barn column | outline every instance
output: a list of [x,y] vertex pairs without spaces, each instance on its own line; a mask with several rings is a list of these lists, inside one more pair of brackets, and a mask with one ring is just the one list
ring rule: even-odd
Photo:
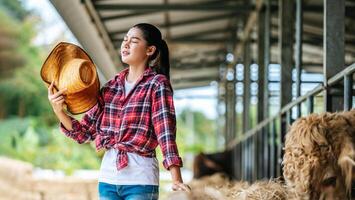
[[[293,59],[293,55],[294,25],[294,0],[279,0],[279,48],[280,54],[279,61],[281,66],[280,87],[280,108],[284,107],[287,104],[292,101],[292,77]],[[276,176],[281,175],[281,168],[282,148],[284,141],[284,137],[286,130],[287,122],[286,115],[281,116],[280,124],[281,124],[279,136],[281,140],[278,140],[282,143],[277,143],[277,161]]]
[[[258,14],[258,57],[257,55],[258,63],[258,105],[257,109],[258,123],[267,118],[268,118],[269,108],[268,100],[269,95],[268,90],[268,67],[270,60],[270,0],[265,0],[264,4]],[[268,154],[268,125],[262,129],[257,139],[257,151],[259,156],[257,158],[257,167],[258,165],[257,174],[257,179],[268,177],[268,161],[269,163]]]
[[[244,41],[243,52],[243,133],[250,129],[250,70],[251,58],[250,43],[250,39],[248,38]],[[244,141],[242,147],[243,145],[243,162],[242,169],[244,170],[243,175],[244,175],[244,179],[248,180],[252,177],[250,177],[251,168],[250,164],[251,160],[250,154],[251,146],[248,142],[249,141]]]
[[[295,59],[296,85],[296,98],[300,96],[301,94],[301,79],[302,59],[302,48],[303,28],[303,0],[296,0],[296,27],[295,25],[296,30],[295,55]],[[297,107],[297,117],[298,119],[301,115],[301,104],[299,104],[295,107]]]
[[[323,47],[324,51],[323,62],[324,84],[327,85],[328,79],[344,69],[344,63],[345,55],[344,51],[345,13],[345,0],[324,0],[324,28]],[[324,106],[326,111],[338,111],[343,109],[343,90],[341,86],[336,85],[331,88],[327,88],[327,89],[324,93]]]
[[243,133],[250,129],[250,68],[251,60],[250,39],[248,39],[244,42],[243,51],[243,67],[244,65],[243,72],[244,72],[243,79]]

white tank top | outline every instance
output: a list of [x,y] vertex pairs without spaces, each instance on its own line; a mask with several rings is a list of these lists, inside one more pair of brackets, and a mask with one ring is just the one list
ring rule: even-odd
[[[110,149],[106,151],[102,160],[98,181],[110,184],[121,185],[159,185],[159,168],[158,161],[156,157],[147,157],[141,156],[137,154],[128,152],[127,154],[128,158],[128,165],[124,168],[118,171],[116,167],[116,162],[118,150],[114,149]],[[130,83],[125,79],[125,95],[127,95],[132,89],[135,83]]]

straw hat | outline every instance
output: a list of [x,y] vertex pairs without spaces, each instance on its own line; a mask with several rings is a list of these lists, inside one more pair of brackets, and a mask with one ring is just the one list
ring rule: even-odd
[[55,47],[48,56],[41,68],[41,76],[47,87],[54,81],[54,92],[67,88],[67,90],[64,94],[65,102],[67,106],[67,110],[73,114],[79,114],[87,111],[97,103],[100,85],[95,66],[93,62],[86,52],[78,46],[70,43],[61,42],[55,46]]

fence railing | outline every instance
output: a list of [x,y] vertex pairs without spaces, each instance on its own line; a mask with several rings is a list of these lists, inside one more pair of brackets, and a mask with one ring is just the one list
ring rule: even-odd
[[344,82],[340,84],[343,89],[343,93],[344,105],[344,110],[348,110],[352,107],[353,85],[353,75],[355,72],[355,63],[354,63],[332,77],[325,83],[319,85],[310,91],[294,100],[285,106],[276,114],[264,120],[248,131],[228,143],[227,148],[233,150],[234,175],[237,179],[241,179],[249,181],[253,181],[264,178],[278,177],[282,175],[282,169],[281,164],[283,155],[282,150],[284,142],[284,137],[287,130],[287,126],[291,124],[293,120],[292,115],[292,110],[295,106],[299,106],[306,101],[307,105],[307,114],[314,112],[314,97],[335,85]]

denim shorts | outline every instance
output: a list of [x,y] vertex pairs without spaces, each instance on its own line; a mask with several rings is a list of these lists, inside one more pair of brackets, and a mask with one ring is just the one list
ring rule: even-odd
[[101,182],[100,181],[98,185],[99,195],[99,199],[102,200],[157,200],[159,195],[159,186],[155,185],[114,185],[106,183]]

